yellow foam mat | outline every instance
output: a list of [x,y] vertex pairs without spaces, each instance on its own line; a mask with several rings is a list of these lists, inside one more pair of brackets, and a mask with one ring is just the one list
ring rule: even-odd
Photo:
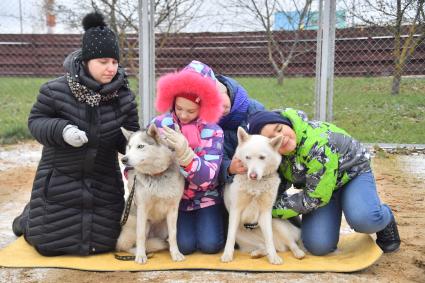
[[290,271],[297,272],[351,272],[361,270],[370,266],[381,256],[382,252],[369,235],[355,233],[342,236],[337,251],[325,256],[314,256],[307,254],[305,258],[301,260],[294,258],[290,252],[281,253],[284,263],[280,265],[273,265],[268,262],[266,257],[255,259],[250,258],[248,254],[235,251],[234,260],[229,263],[222,263],[220,259],[221,253],[212,255],[197,253],[187,256],[183,262],[173,262],[170,257],[168,251],[158,252],[143,265],[138,264],[133,261],[123,261],[115,259],[114,253],[110,253],[83,257],[79,256],[69,256],[45,257],[40,255],[21,237],[0,251],[0,266],[4,267],[27,268],[62,268],[93,271],[147,271],[170,270],[193,270],[193,269],[239,271],[266,272],[286,272]]

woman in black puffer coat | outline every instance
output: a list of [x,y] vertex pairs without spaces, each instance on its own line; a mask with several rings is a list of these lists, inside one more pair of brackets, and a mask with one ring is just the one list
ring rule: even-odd
[[35,139],[43,145],[42,155],[35,178],[30,201],[23,213],[14,220],[13,231],[18,236],[24,234],[26,240],[44,255],[55,255],[66,254],[85,255],[113,251],[120,232],[120,220],[124,206],[124,189],[118,161],[118,152],[124,153],[126,141],[119,127],[134,131],[139,129],[138,118],[135,98],[129,88],[124,69],[118,66],[119,50],[116,36],[104,23],[102,15],[95,13],[87,15],[83,20],[85,31],[82,43],[82,50],[74,52],[67,57],[64,63],[66,74],[43,85],[29,116],[28,126]]

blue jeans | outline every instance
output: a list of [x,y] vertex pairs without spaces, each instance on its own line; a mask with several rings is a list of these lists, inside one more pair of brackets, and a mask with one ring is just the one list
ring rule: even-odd
[[225,242],[224,237],[223,212],[223,205],[221,204],[211,206],[192,211],[179,211],[177,226],[177,241],[180,252],[186,255],[194,252],[198,250],[204,253],[213,254],[218,253],[223,247]]
[[382,230],[389,224],[392,218],[392,210],[386,205],[381,203],[376,189],[376,185],[373,173],[367,172],[358,176],[353,179],[343,187],[333,192],[330,202],[328,204],[302,216],[302,224],[301,228],[303,244],[308,251],[314,255],[324,255],[336,250],[338,244],[342,213],[343,211],[348,224],[357,232],[371,234]]

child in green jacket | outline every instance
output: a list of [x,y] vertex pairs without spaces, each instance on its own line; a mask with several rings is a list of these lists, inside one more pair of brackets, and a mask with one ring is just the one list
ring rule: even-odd
[[[304,112],[291,109],[280,111],[260,111],[255,113],[248,118],[248,128],[250,134],[260,134],[270,138],[280,135],[285,136],[279,151],[283,157],[279,170],[282,181],[278,196],[272,212],[274,217],[288,218],[302,214],[302,237],[304,245],[308,251],[315,255],[324,255],[336,250],[343,211],[349,225],[357,232],[370,234],[377,233],[377,243],[384,252],[393,252],[399,249],[400,240],[394,216],[390,208],[386,205],[381,203],[377,193],[375,179],[370,166],[370,154],[364,146],[343,130],[330,123],[318,121],[309,121]],[[295,194],[288,196],[283,192],[291,186],[302,190]]]

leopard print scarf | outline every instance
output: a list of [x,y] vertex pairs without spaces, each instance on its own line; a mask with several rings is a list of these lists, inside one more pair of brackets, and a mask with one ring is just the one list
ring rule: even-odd
[[83,102],[88,104],[88,105],[92,107],[99,106],[100,102],[102,102],[109,101],[118,97],[118,91],[115,91],[109,94],[105,95],[101,95],[101,94],[87,88],[87,87],[72,79],[70,73],[67,73],[67,81],[72,93],[77,99],[79,102]]

